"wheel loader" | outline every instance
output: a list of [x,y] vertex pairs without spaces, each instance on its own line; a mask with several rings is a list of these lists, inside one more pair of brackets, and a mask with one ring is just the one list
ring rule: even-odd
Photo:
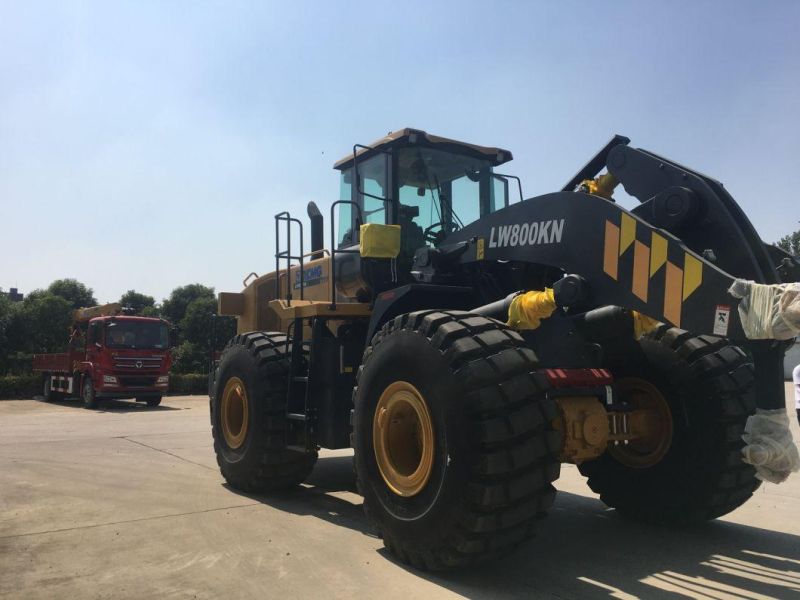
[[[472,564],[506,554],[530,538],[553,501],[561,463],[574,463],[603,502],[628,518],[681,525],[720,517],[746,502],[769,473],[787,477],[798,452],[789,439],[777,466],[764,457],[763,428],[750,431],[749,419],[785,417],[782,359],[787,339],[798,334],[798,287],[800,264],[786,253],[762,242],[746,216],[721,183],[615,136],[560,191],[525,199],[520,179],[497,170],[513,159],[511,151],[460,142],[407,127],[366,146],[359,144],[333,167],[340,172],[340,196],[329,208],[330,249],[323,248],[324,218],[315,203],[309,203],[310,244],[306,245],[303,222],[285,211],[275,216],[275,270],[247,276],[242,292],[219,294],[219,313],[238,317],[238,332],[221,355],[209,381],[214,448],[222,475],[232,487],[255,494],[300,485],[311,473],[321,449],[353,448],[357,486],[367,515],[390,552],[407,564],[431,570]],[[628,211],[613,198],[620,186],[640,204]]]

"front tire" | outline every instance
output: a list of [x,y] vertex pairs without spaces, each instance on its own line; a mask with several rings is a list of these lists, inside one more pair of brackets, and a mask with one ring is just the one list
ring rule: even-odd
[[88,409],[96,409],[98,406],[98,400],[94,389],[92,380],[87,377],[84,380],[82,390],[82,396],[84,407]]
[[156,396],[137,397],[136,402],[145,402],[148,407],[155,407],[159,406],[162,400],[162,395]]
[[691,524],[717,518],[736,509],[750,498],[759,485],[754,468],[742,461],[741,450],[744,444],[741,438],[748,417],[755,412],[754,370],[751,362],[744,352],[724,339],[707,336],[694,337],[685,331],[664,326],[650,338],[642,340],[641,345],[645,360],[642,364],[612,368],[615,379],[642,378],[653,384],[667,401],[672,418],[672,438],[669,448],[655,464],[639,464],[622,450],[608,452],[596,460],[583,463],[579,468],[593,491],[599,494],[603,502],[625,516],[644,521],[668,524]]
[[263,492],[293,487],[304,481],[311,472],[317,459],[317,452],[302,452],[286,449],[287,422],[286,409],[289,362],[286,350],[287,336],[280,333],[250,332],[233,338],[223,352],[214,381],[214,391],[211,401],[212,432],[217,462],[224,478],[234,488],[247,492]]
[[551,483],[559,476],[560,435],[550,427],[556,407],[545,395],[547,380],[535,371],[537,359],[518,334],[495,320],[456,311],[424,311],[399,316],[379,330],[366,350],[354,394],[354,440],[358,490],[364,497],[365,511],[381,535],[387,549],[402,561],[427,570],[472,564],[510,552],[533,535],[535,525],[552,503],[556,492]]

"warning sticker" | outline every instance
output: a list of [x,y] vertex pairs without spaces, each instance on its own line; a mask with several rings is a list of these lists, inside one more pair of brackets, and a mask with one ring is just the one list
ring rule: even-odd
[[727,305],[718,305],[716,306],[713,333],[716,335],[723,336],[727,336],[729,327],[730,314],[731,308]]

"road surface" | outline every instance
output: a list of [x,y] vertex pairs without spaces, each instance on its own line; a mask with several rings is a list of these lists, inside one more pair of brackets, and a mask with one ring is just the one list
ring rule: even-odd
[[[471,570],[431,575],[397,564],[386,554],[363,516],[360,497],[353,492],[350,451],[323,452],[310,481],[294,492],[271,496],[248,496],[226,487],[217,469],[211,443],[207,397],[169,397],[157,408],[116,401],[99,411],[85,411],[77,400],[50,405],[36,400],[0,402],[0,596],[11,598],[229,598],[572,598],[800,598],[800,474],[781,486],[763,485],[751,501],[727,517],[695,529],[679,530],[645,526],[620,519],[591,493],[574,467],[564,465],[557,500],[537,539],[506,561]],[[796,422],[792,420],[795,439],[800,438]]]

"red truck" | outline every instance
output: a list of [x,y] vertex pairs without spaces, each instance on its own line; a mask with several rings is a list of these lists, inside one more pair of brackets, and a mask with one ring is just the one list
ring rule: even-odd
[[74,310],[72,330],[67,353],[35,354],[33,358],[33,370],[43,374],[43,393],[45,401],[54,401],[80,393],[86,408],[96,408],[100,399],[123,399],[134,398],[151,406],[159,405],[169,383],[168,375],[171,364],[169,323],[162,319],[126,315],[119,303]]

